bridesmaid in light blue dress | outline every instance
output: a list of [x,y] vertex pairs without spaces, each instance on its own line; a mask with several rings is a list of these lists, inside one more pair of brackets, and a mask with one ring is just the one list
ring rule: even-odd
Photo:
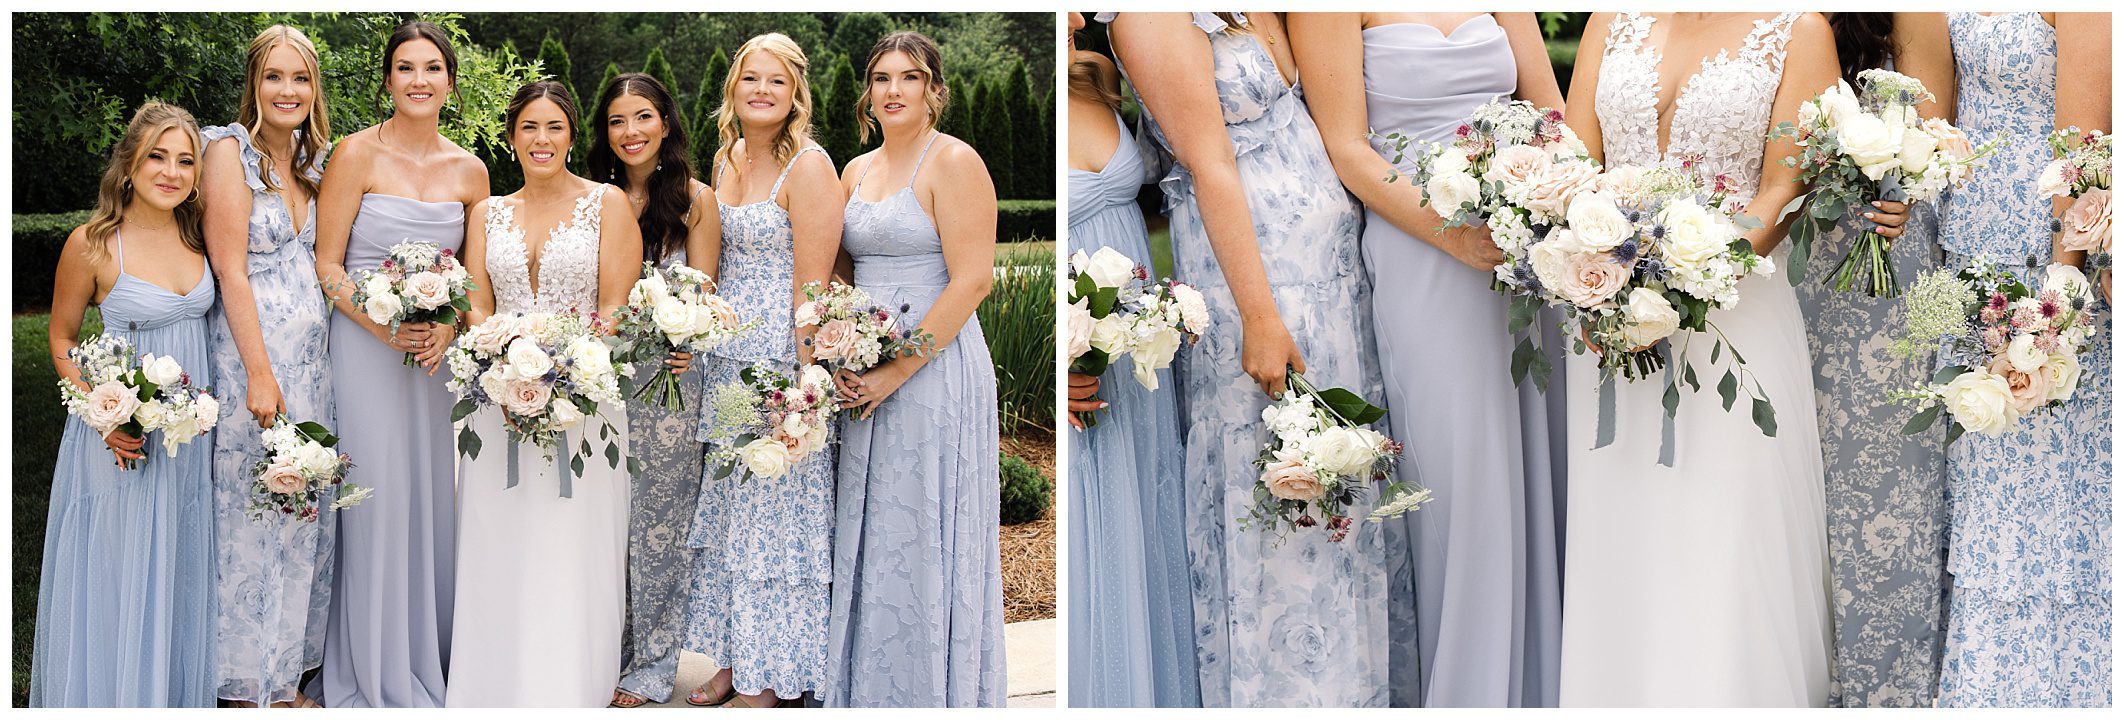
[[866,63],[865,136],[875,124],[885,134],[879,149],[851,161],[842,178],[848,192],[841,248],[854,258],[854,283],[907,325],[933,334],[935,353],[887,360],[857,376],[844,374],[840,384],[847,412],[841,424],[828,683],[820,698],[831,707],[1002,707],[1006,697],[1000,552],[997,394],[993,362],[974,311],[993,281],[995,194],[984,163],[969,145],[934,130],[944,103],[944,70],[936,43],[919,33],[901,31],[879,40]]
[[[1965,434],[1948,449],[1948,570],[1952,577],[1939,706],[2104,707],[2111,704],[2111,339],[2108,303],[2100,303],[2091,352],[2083,356],[2079,388],[2064,406],[2022,417],[2012,429],[1998,435]],[[2106,65],[2106,49],[2059,45],[2067,23],[2107,22],[2059,14],[2057,26],[2042,12],[1994,14],[1951,13],[1949,27],[1958,76],[1957,124],[1973,138],[2008,137],[1998,155],[1944,205],[1941,238],[1950,266],[1961,267],[1980,254],[2036,283],[2052,255],[2052,201],[2037,191],[2037,179],[2050,158],[2046,138],[2057,124],[2093,125],[2057,112],[2068,93],[2088,93],[2076,102],[2102,108],[2099,126],[2107,126],[2108,86],[2085,82],[2088,73],[2065,72],[2075,60],[2060,52],[2099,54]]]
[[[1207,333],[1177,358],[1185,452],[1187,523],[1202,698],[1205,707],[1382,707],[1388,705],[1388,595],[1383,532],[1379,524],[1359,521],[1339,544],[1318,528],[1279,536],[1272,530],[1242,528],[1258,473],[1253,462],[1269,435],[1259,416],[1283,381],[1276,369],[1252,376],[1242,369],[1243,352],[1271,353],[1263,368],[1298,365],[1317,388],[1343,387],[1376,402],[1384,395],[1371,341],[1370,292],[1358,246],[1364,216],[1339,182],[1293,77],[1288,76],[1288,42],[1274,13],[1128,13],[1113,19],[1110,29],[1123,69],[1161,66],[1158,75],[1130,74],[1145,108],[1147,132],[1176,163],[1160,182],[1170,218],[1175,276],[1205,293],[1211,316]],[[1161,81],[1177,68],[1213,79],[1215,94],[1190,95]],[[1274,303],[1242,309],[1236,297]],[[1248,323],[1241,313],[1268,315],[1265,324]],[[1371,508],[1361,502],[1348,512],[1361,519]],[[1212,242],[1235,245],[1219,253]]]
[[[215,702],[215,554],[211,460],[215,433],[200,435],[168,456],[159,430],[132,442],[107,442],[79,418],[67,417],[55,465],[39,583],[28,701],[30,707],[212,707]],[[80,372],[64,355],[78,343],[84,312],[92,302],[100,312],[104,332],[129,339],[135,353],[172,357],[201,385],[208,362],[207,314],[216,298],[198,225],[200,205],[194,196],[200,132],[189,113],[170,104],[148,103],[136,113],[115,151],[95,215],[69,237],[59,263],[50,326],[50,348],[59,377],[79,382]],[[112,448],[124,445],[138,464],[135,470],[119,470]],[[134,231],[132,263],[128,272],[125,232]]]
[[[1393,636],[1389,672],[1395,705],[1414,707],[1555,707],[1562,596],[1551,445],[1544,395],[1531,380],[1516,388],[1508,372],[1516,338],[1507,332],[1504,298],[1489,287],[1501,256],[1483,228],[1447,230],[1413,184],[1382,179],[1414,170],[1413,157],[1395,165],[1391,146],[1365,142],[1367,130],[1447,143],[1476,108],[1502,97],[1560,110],[1564,99],[1546,62],[1518,63],[1541,52],[1539,28],[1532,14],[1444,13],[1293,13],[1289,19],[1300,69],[1308,79],[1308,103],[1344,184],[1366,204],[1362,251],[1372,282],[1370,310],[1386,387],[1391,435],[1408,448],[1399,473],[1426,484],[1436,498],[1420,510],[1386,522]],[[1538,344],[1557,349],[1553,323],[1537,323]],[[1547,394],[1565,393],[1553,378]]]
[[[1099,397],[1108,403],[1093,427],[1070,435],[1069,510],[1069,706],[1074,707],[1200,707],[1186,541],[1177,392],[1169,370],[1158,371],[1160,390],[1147,390],[1133,378],[1130,359],[1118,358],[1104,375]],[[1111,124],[1113,150],[1095,170],[1072,165],[1069,171],[1069,250],[1090,253],[1107,246],[1147,266],[1152,262],[1143,217],[1135,199],[1147,172],[1137,145],[1108,98],[1118,101],[1116,68],[1102,55],[1078,51],[1071,67],[1070,107],[1072,158],[1079,146],[1101,147],[1092,124]],[[1082,26],[1081,16],[1072,13],[1073,24]]]
[[[307,693],[329,707],[441,707],[444,703],[456,566],[455,452],[450,418],[453,401],[441,355],[455,335],[455,327],[436,324],[377,325],[350,302],[353,276],[379,267],[394,245],[412,240],[455,252],[465,241],[465,210],[487,197],[489,184],[485,164],[438,133],[439,101],[453,89],[457,64],[445,32],[430,23],[415,21],[398,26],[387,43],[385,89],[395,109],[389,119],[337,142],[318,200],[317,261],[319,278],[338,311],[331,320],[330,372],[342,451],[358,461],[346,480],[375,490],[372,498],[340,518],[321,690]],[[403,364],[406,354],[416,355],[416,366]]]

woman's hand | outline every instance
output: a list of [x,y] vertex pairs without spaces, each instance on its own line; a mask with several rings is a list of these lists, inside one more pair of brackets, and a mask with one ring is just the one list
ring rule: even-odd
[[1487,275],[1494,271],[1495,266],[1503,262],[1504,254],[1494,243],[1487,228],[1475,226],[1462,226],[1442,230],[1439,246],[1458,261]]
[[860,408],[857,418],[868,419],[882,403],[901,387],[913,373],[915,359],[903,357],[879,365],[859,374],[844,370],[838,372],[836,379],[842,395],[841,409]]
[[1280,398],[1284,391],[1288,372],[1304,373],[1306,368],[1295,342],[1280,319],[1276,317],[1245,320],[1242,348],[1242,368],[1271,399]]
[[683,375],[689,368],[693,356],[691,352],[678,351],[674,350],[668,354],[665,363],[674,375]]
[[285,411],[283,395],[277,380],[269,373],[251,374],[247,385],[246,405],[261,429],[271,428],[276,417]]
[[1891,239],[1899,238],[1909,217],[1909,205],[1903,202],[1883,200],[1877,200],[1870,203],[1875,210],[1863,213],[1862,217],[1875,225],[1873,231],[1884,238]]
[[419,333],[418,347],[414,348],[416,364],[428,370],[428,375],[432,377],[441,365],[444,354],[456,336],[457,330],[455,326],[436,323],[416,323],[401,327],[401,337],[405,336],[406,327],[415,327]]
[[142,451],[144,444],[144,437],[137,437],[129,435],[121,430],[114,429],[103,438],[107,445],[111,449],[118,464],[123,465],[126,461],[139,460],[145,457]]
[[1106,408],[1110,404],[1097,398],[1100,385],[1098,376],[1087,375],[1073,372],[1068,374],[1068,401],[1069,423],[1080,432],[1085,429],[1076,413],[1091,412]]
[[[1601,346],[1593,341],[1590,332],[1590,326],[1581,324],[1581,337],[1587,346],[1591,348],[1597,355],[1605,355]],[[1660,341],[1656,341],[1652,343],[1630,349],[1626,352],[1634,353],[1648,350],[1658,345]]]

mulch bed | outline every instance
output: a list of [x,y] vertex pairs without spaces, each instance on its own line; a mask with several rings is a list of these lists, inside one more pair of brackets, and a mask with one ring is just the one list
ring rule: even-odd
[[[1052,506],[1040,520],[1023,524],[1002,526],[1000,531],[1002,571],[1006,622],[1055,618],[1057,604],[1056,581],[1056,514]],[[1055,437],[1044,431],[1032,430],[1000,438],[1003,450],[1024,459],[1037,468],[1053,483],[1056,476]]]

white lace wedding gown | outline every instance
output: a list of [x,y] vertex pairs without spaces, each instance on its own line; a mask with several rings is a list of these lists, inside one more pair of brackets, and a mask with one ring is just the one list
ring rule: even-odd
[[[1702,393],[1683,392],[1675,426],[1673,467],[1656,464],[1662,433],[1662,384],[1657,377],[1617,387],[1615,442],[1595,451],[1596,403],[1570,402],[1570,448],[1561,700],[1564,706],[1822,706],[1827,700],[1830,637],[1823,481],[1805,330],[1794,292],[1781,270],[1787,253],[1782,244],[1774,254],[1781,272],[1742,281],[1740,305],[1710,316],[1743,355],[1776,409],[1777,437],[1765,437],[1751,421],[1746,397],[1730,413],[1721,408],[1708,339],[1687,343],[1686,356],[1706,381]],[[1659,48],[1644,43],[1654,18],[1622,13],[1611,26],[1595,98],[1607,166],[1676,164],[1685,156],[1699,156],[1707,175],[1723,173],[1739,182],[1743,199],[1756,194],[1773,100],[1781,81],[1785,46],[1797,12],[1758,22],[1739,52],[1707,58],[1676,99],[1668,148],[1658,149]],[[1567,362],[1570,388],[1593,388],[1598,373],[1591,353]]]
[[[449,707],[606,707],[621,668],[621,636],[625,619],[625,573],[629,488],[625,466],[608,468],[595,416],[566,438],[577,446],[588,432],[595,456],[585,460],[582,477],[572,478],[572,497],[560,497],[560,483],[568,454],[548,460],[541,448],[528,442],[516,448],[517,484],[509,488],[509,444],[497,410],[486,409],[468,418],[485,443],[478,458],[460,460],[457,589],[446,702]],[[525,234],[515,219],[516,208],[500,197],[490,202],[486,219],[487,263],[498,312],[591,312],[596,309],[601,197],[607,186],[599,186],[577,202],[570,220],[553,230],[541,249],[536,292],[531,285]],[[622,406],[601,412],[623,439],[627,425]]]

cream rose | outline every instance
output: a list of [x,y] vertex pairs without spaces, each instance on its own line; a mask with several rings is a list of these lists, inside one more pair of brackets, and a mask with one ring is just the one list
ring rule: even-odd
[[165,403],[158,399],[148,401],[139,405],[132,415],[132,419],[139,424],[144,432],[150,432],[161,429],[169,423],[173,414],[171,408]]
[[1899,156],[1901,168],[1906,175],[1916,176],[1922,174],[1930,163],[1933,154],[1939,143],[1930,133],[1905,131],[1902,135],[1902,143]]
[[1580,252],[1564,260],[1562,286],[1550,288],[1572,303],[1582,308],[1592,308],[1607,302],[1628,283],[1631,273],[1629,268],[1617,262],[1609,254],[1598,252]]
[[524,417],[537,417],[545,414],[552,397],[550,387],[543,382],[534,379],[511,378],[501,381],[501,393],[494,398],[503,409],[517,416]]
[[1645,168],[1633,165],[1612,168],[1598,175],[1597,189],[1605,194],[1619,198],[1635,198],[1641,191],[1643,178],[1646,172]]
[[2047,266],[2041,287],[2043,291],[2056,291],[2068,298],[2078,295],[2087,295],[2090,285],[2084,273],[2077,267],[2060,263],[2054,263]]
[[1513,199],[1542,218],[1557,218],[1562,216],[1572,200],[1581,192],[1594,189],[1599,185],[1599,170],[1587,162],[1575,160],[1553,162],[1534,176],[1523,192]]
[[1345,477],[1355,477],[1368,472],[1376,458],[1375,447],[1361,431],[1345,427],[1332,427],[1323,431],[1306,442],[1303,451],[1310,464],[1331,473]]
[[1127,318],[1120,313],[1113,313],[1104,318],[1100,318],[1093,321],[1089,342],[1091,346],[1108,354],[1110,358],[1124,354],[1129,348],[1129,338]]
[[1501,149],[1493,156],[1490,166],[1483,176],[1484,180],[1503,184],[1509,190],[1522,187],[1552,162],[1550,154],[1534,147],[1523,145],[1512,145]]
[[1565,285],[1566,266],[1570,259],[1585,252],[1585,248],[1576,239],[1574,234],[1567,228],[1558,227],[1551,230],[1544,240],[1535,244],[1529,252],[1529,261],[1539,281],[1552,293],[1557,292]]
[[2042,368],[2037,371],[2043,376],[2051,389],[2046,401],[2062,401],[2070,398],[2079,383],[2081,368],[2075,354],[2068,352],[2052,353]]
[[1136,263],[1125,256],[1109,247],[1102,247],[1087,257],[1081,250],[1074,254],[1071,259],[1072,266],[1081,274],[1090,275],[1097,286],[1103,288],[1117,288],[1122,286],[1135,276]]
[[1902,129],[1873,116],[1860,112],[1846,116],[1837,128],[1840,151],[1852,160],[1869,179],[1879,180],[1888,170],[1900,167],[1899,154],[1902,148]]
[[813,336],[814,356],[821,359],[838,360],[846,358],[856,339],[856,329],[851,321],[844,319],[838,319],[825,323]]
[[2074,201],[2062,218],[2062,231],[2061,244],[2067,250],[2108,252],[2111,245],[2111,190],[2104,188],[2091,188]]
[[1839,80],[1837,87],[1825,91],[1819,98],[1822,113],[1828,115],[1832,127],[1843,126],[1852,116],[1862,115],[1863,111],[1849,82]]
[[700,306],[708,311],[716,328],[724,332],[734,332],[742,325],[737,310],[725,299],[718,295],[711,294],[700,298]]
[[651,301],[651,318],[658,330],[668,337],[683,338],[691,334],[695,325],[693,307],[673,297],[666,296]]
[[303,472],[287,461],[283,460],[268,465],[261,474],[259,478],[269,492],[280,494],[293,494],[306,489],[307,481]]
[[564,400],[560,402],[552,403],[550,409],[551,427],[563,431],[568,431],[577,428],[586,417],[573,402]]
[[119,426],[131,421],[141,406],[134,389],[114,381],[97,385],[88,392],[82,416],[84,422],[101,436],[107,435]]
[[303,474],[311,476],[327,476],[333,474],[338,468],[338,453],[314,441],[306,441],[295,448],[289,461]]
[[1065,318],[1067,325],[1066,345],[1069,358],[1073,361],[1089,352],[1090,348],[1090,335],[1093,321],[1088,310],[1088,298],[1080,298],[1065,309]]
[[1712,214],[1707,208],[1690,201],[1679,201],[1668,204],[1658,215],[1658,221],[1666,231],[1662,243],[1662,254],[1669,264],[1682,269],[1695,268],[1727,251],[1732,238],[1728,225]]
[[411,297],[412,303],[415,307],[425,310],[434,310],[450,302],[449,282],[440,274],[433,272],[419,272],[408,277],[405,284],[406,294]]
[[[2000,358],[2010,363],[2013,368],[2023,373],[2033,373],[2048,361],[2048,353],[2036,347],[2034,335],[2029,333],[2015,335]],[[1999,365],[1995,360],[1992,365]]]
[[2065,196],[2070,194],[2071,185],[2064,180],[2064,171],[2067,164],[2066,160],[2056,160],[2046,165],[2040,174],[2037,183],[2038,192],[2044,196]]
[[1940,151],[1954,158],[1960,159],[1969,157],[1974,151],[1968,140],[1966,135],[1941,118],[1927,118],[1920,126],[1921,130],[1934,139]]
[[530,338],[520,337],[508,343],[506,357],[507,365],[513,378],[522,379],[532,379],[541,378],[554,367],[554,360]]
[[169,386],[177,383],[183,378],[183,369],[172,357],[147,354],[141,357],[141,370],[147,381],[158,386]]
[[1475,178],[1463,172],[1435,173],[1423,187],[1433,210],[1441,216],[1450,217],[1458,213],[1467,205],[1480,201],[1480,184]]
[[388,293],[370,295],[363,305],[363,312],[375,323],[381,325],[388,325],[396,319],[403,308],[402,304],[398,296]]
[[1613,198],[1596,191],[1579,193],[1570,203],[1566,221],[1580,242],[1591,250],[1604,251],[1613,249],[1635,233],[1635,227],[1617,208]]
[[1988,434],[1996,434],[2010,427],[2018,415],[2012,404],[2013,394],[2006,379],[1980,368],[1958,376],[1942,388],[1946,407],[1955,419],[1968,430]]
[[2016,414],[2027,414],[2047,403],[2053,391],[2049,378],[2042,371],[2042,364],[2030,371],[2019,370],[2007,357],[1995,357],[1987,369],[1990,373],[2004,379],[2011,395],[2011,405]]
[[1621,329],[1622,338],[1634,348],[1650,345],[1670,336],[1678,331],[1681,318],[1678,312],[1660,292],[1644,287],[1639,287],[1632,290],[1624,307],[1623,314],[1625,322]]
[[760,478],[779,478],[788,473],[791,462],[790,449],[776,439],[761,437],[740,448],[738,454],[751,473]]
[[797,307],[794,317],[794,324],[799,327],[811,326],[816,324],[822,319],[822,311],[818,302],[807,301]]
[[1275,461],[1266,466],[1261,474],[1261,480],[1273,496],[1289,500],[1306,501],[1317,500],[1325,495],[1325,487],[1314,472],[1297,459],[1280,457]]
[[1162,327],[1154,330],[1139,344],[1131,349],[1132,371],[1136,380],[1146,389],[1156,391],[1160,385],[1155,371],[1169,367],[1181,341],[1180,333],[1172,327]]

